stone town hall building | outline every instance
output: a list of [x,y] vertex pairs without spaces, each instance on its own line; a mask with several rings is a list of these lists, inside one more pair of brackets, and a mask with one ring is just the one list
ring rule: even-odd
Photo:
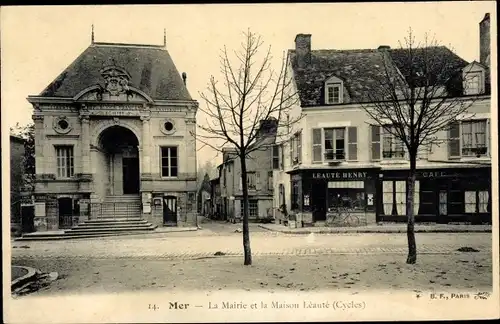
[[28,97],[28,101],[34,106],[36,171],[35,200],[35,227],[38,232],[73,227],[90,219],[107,218],[136,218],[154,228],[158,226],[190,226],[196,223],[196,146],[195,137],[197,102],[192,99],[186,87],[186,73],[180,74],[166,48],[166,40],[162,46],[95,42],[92,34],[92,43],[51,83],[38,95]]

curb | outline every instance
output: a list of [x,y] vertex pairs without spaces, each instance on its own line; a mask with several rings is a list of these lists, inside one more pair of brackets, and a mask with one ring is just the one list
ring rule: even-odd
[[52,236],[41,236],[39,237],[35,236],[21,237],[15,238],[12,240],[16,242],[31,241],[50,241],[71,240],[92,239],[111,238],[124,236],[145,235],[161,235],[171,233],[188,232],[197,231],[200,229],[194,228],[190,229],[184,230],[158,231],[154,230],[142,232],[139,231],[135,232],[125,232],[98,234],[74,235],[69,235],[59,234]]
[[11,288],[12,292],[13,290],[22,286],[29,281],[30,281],[36,276],[37,272],[37,270],[33,268],[24,266],[18,266],[12,265],[12,267],[22,268],[29,272],[25,275],[12,281],[11,284]]
[[[407,233],[406,229],[393,229],[381,230],[361,229],[349,230],[345,229],[313,231],[309,230],[298,230],[300,231],[286,230],[287,229],[282,230],[272,229],[262,225],[259,225],[259,227],[272,232],[277,232],[285,234],[290,234],[305,235],[313,233],[316,234],[345,234],[368,233],[384,234],[397,233]],[[414,233],[492,233],[492,229],[456,229],[452,230],[444,229],[415,229]]]

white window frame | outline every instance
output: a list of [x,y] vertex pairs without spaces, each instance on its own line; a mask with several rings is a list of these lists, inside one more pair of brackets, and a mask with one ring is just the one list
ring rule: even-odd
[[[54,145],[56,161],[56,170],[57,178],[62,179],[66,179],[73,178],[75,173],[74,172],[75,168],[74,157],[74,145]],[[60,152],[68,153],[60,155]],[[68,159],[70,160],[69,165],[67,164]]]
[[[347,139],[348,135],[348,127],[344,126],[338,127],[329,127],[315,128],[321,130],[321,155],[322,161],[314,161],[314,153],[313,149],[314,145],[312,140],[311,143],[311,159],[313,163],[322,163],[330,161],[337,161],[341,162],[343,161],[347,161],[348,157],[348,144],[349,144]],[[336,151],[335,145],[336,141],[335,138],[335,134],[336,134],[335,130],[340,129],[344,131],[344,159],[326,159],[326,155],[327,153],[325,147],[325,130],[327,130],[331,128],[334,132],[333,145],[334,146],[333,151]]]
[[[491,157],[491,148],[490,131],[490,127],[491,123],[489,118],[475,118],[471,119],[464,119],[458,121],[459,125],[459,155],[450,157],[453,159],[459,158],[474,159],[478,158]],[[486,153],[482,154],[478,157],[477,155],[464,155],[463,152],[464,147],[463,138],[463,124],[473,122],[480,122],[483,121],[486,123],[485,128],[485,139]]]
[[[174,145],[166,145],[164,146],[160,146],[160,174],[161,178],[178,178],[179,174],[179,165],[180,167],[179,158],[179,147]],[[172,176],[171,155],[171,151],[172,147],[176,149],[176,153],[177,165],[176,164],[177,174],[174,176]],[[167,169],[168,167],[168,175],[163,175],[163,168],[164,170],[163,160],[164,158],[162,153],[163,149],[168,149],[168,157],[167,155],[168,164]]]
[[[464,86],[464,90],[466,95],[475,95],[480,94],[484,92],[484,72],[482,71],[473,71],[471,72],[467,72],[465,75]],[[474,78],[477,78],[477,89],[472,88],[469,86]]]
[[[325,100],[326,104],[339,104],[343,103],[343,83],[341,82],[327,82],[325,86]],[[335,88],[339,90],[338,91],[339,96],[337,101],[335,101],[335,97],[333,96]],[[330,100],[330,89],[332,92],[332,97]]]
[[[386,128],[392,128],[392,125],[385,125],[380,127],[381,132],[380,137],[380,145],[381,153],[380,151],[381,160],[407,160],[407,151],[405,143],[396,136],[388,131],[386,131]],[[391,150],[389,151],[384,150],[385,139],[386,135],[391,137]],[[396,154],[389,156],[385,156],[383,152],[392,152],[394,153],[399,152],[403,152],[403,154]],[[398,141],[401,141],[400,146],[403,151],[396,151]]]

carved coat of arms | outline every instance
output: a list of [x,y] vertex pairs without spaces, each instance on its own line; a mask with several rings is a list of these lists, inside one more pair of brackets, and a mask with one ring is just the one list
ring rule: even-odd
[[123,93],[128,95],[130,91],[128,84],[129,84],[130,77],[128,73],[124,70],[114,66],[113,67],[109,67],[102,70],[101,74],[105,81],[104,90],[108,92],[112,96],[118,96]]

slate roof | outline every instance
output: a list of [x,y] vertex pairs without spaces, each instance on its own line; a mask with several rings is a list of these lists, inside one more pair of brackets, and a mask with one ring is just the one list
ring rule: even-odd
[[[376,49],[358,49],[354,50],[311,50],[311,64],[306,68],[302,69],[297,66],[296,50],[288,50],[302,107],[324,105],[324,82],[332,76],[342,79],[350,102],[369,102],[369,92],[385,82],[384,53],[380,50]],[[450,62],[450,68],[446,70],[450,75],[455,75],[462,68],[469,64],[445,47],[434,47],[432,52]],[[389,73],[397,73],[396,67],[406,77],[408,72],[404,67],[404,50],[392,50],[388,50],[387,60],[389,68],[395,68]]]
[[169,53],[165,48],[159,46],[104,43],[93,43],[51,83],[41,92],[40,96],[49,97],[72,97],[88,87],[98,84],[104,85],[100,70],[105,67],[113,65],[124,69],[131,77],[129,85],[141,90],[154,99],[170,100],[192,100],[190,95]]

